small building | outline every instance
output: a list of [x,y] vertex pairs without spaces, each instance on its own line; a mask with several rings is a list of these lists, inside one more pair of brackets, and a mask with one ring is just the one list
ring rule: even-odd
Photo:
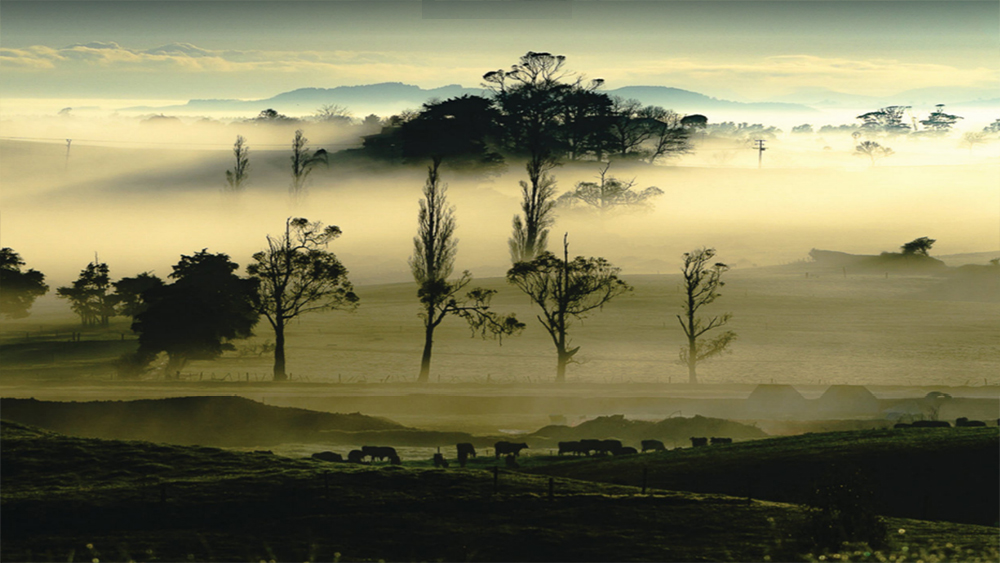
[[826,390],[821,397],[816,400],[816,413],[826,417],[874,417],[878,415],[880,407],[879,401],[865,386],[855,385],[833,385]]

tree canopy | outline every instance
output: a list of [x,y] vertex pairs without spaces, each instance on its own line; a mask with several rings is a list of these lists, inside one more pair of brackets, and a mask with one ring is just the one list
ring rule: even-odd
[[169,359],[166,368],[168,376],[179,370],[190,360],[210,360],[233,348],[231,340],[249,337],[258,320],[257,293],[257,279],[241,279],[234,272],[240,267],[225,254],[213,254],[204,249],[191,256],[183,255],[169,276],[174,283],[149,289],[141,294],[148,308],[136,316],[131,329],[139,335],[138,364],[147,365],[159,352],[167,352]]
[[544,252],[531,261],[518,262],[507,272],[507,280],[527,295],[541,310],[538,320],[550,335],[557,350],[556,382],[564,383],[566,366],[579,350],[579,346],[571,348],[568,335],[573,319],[581,320],[594,310],[601,309],[608,302],[632,289],[627,283],[619,278],[620,268],[615,267],[603,258],[577,256],[574,260],[569,259],[567,237],[563,238],[563,257],[559,258],[550,252]]
[[88,264],[80,273],[78,278],[71,285],[57,288],[57,296],[69,300],[72,311],[80,316],[82,325],[108,325],[110,318],[116,315],[116,297],[109,292],[111,285],[108,264],[96,260]]
[[919,255],[928,256],[931,248],[936,241],[937,240],[926,237],[920,237],[901,246],[902,253],[909,255]]
[[2,247],[0,251],[0,292],[0,314],[8,319],[24,318],[29,316],[29,311],[35,300],[46,293],[49,288],[44,282],[45,275],[35,269],[21,270],[26,264],[18,253],[8,247]]
[[348,277],[347,269],[332,252],[326,250],[327,245],[342,234],[338,226],[324,226],[319,222],[310,222],[304,218],[288,218],[283,236],[275,237],[267,236],[268,249],[253,254],[253,262],[247,266],[247,272],[258,284],[257,312],[265,316],[275,331],[275,359],[273,375],[275,381],[287,380],[285,356],[285,327],[290,320],[302,314],[317,311],[337,309],[355,309],[359,300]]

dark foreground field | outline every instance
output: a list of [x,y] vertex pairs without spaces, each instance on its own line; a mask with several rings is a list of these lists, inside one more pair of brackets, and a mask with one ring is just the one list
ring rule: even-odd
[[[198,561],[282,560],[617,561],[801,560],[816,552],[809,531],[809,512],[799,506],[724,496],[654,490],[645,495],[636,487],[554,478],[550,497],[548,477],[501,470],[495,493],[493,472],[481,469],[432,469],[391,466],[356,466],[290,459],[262,453],[238,453],[218,449],[74,438],[4,421],[2,428],[2,556],[3,561],[75,560]],[[996,528],[889,518],[890,539],[882,553],[856,554],[869,559],[906,554],[941,560],[992,561],[998,559]]]

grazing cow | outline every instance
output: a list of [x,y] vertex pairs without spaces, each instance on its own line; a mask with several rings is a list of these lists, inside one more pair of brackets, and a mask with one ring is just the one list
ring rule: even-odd
[[401,458],[397,455],[393,455],[389,458],[391,466],[392,465],[402,465]]
[[311,458],[315,459],[330,462],[344,462],[341,454],[329,451],[325,451],[312,454]]
[[709,442],[714,445],[717,444],[732,444],[732,438],[726,437],[712,437]]
[[662,441],[656,440],[642,440],[641,443],[642,452],[651,451],[664,451],[666,450],[665,446]]
[[464,454],[465,457],[476,457],[476,451],[472,443],[459,443],[456,445],[457,449],[458,457],[462,458]]
[[589,456],[593,452],[597,452],[601,451],[601,446],[602,441],[594,439],[584,439],[580,441],[581,452]]
[[986,425],[985,421],[974,420],[970,420],[966,417],[961,417],[956,420],[955,427],[985,427]]
[[611,453],[622,448],[623,446],[620,440],[610,439],[600,441],[600,447],[599,451],[606,454]]
[[398,457],[394,448],[390,447],[368,446],[363,446],[361,450],[365,456],[371,457],[372,461],[381,461],[395,457]]
[[892,427],[896,429],[906,428],[910,428],[912,425],[908,423],[897,423]]
[[360,450],[351,450],[348,454],[348,462],[361,464],[365,463],[363,458],[366,457],[366,454]]
[[697,447],[704,446],[708,445],[708,437],[691,437],[690,440],[693,447]]
[[639,452],[633,447],[622,447],[612,451],[613,455],[617,456],[624,455],[629,455],[636,454]]
[[449,464],[442,454],[436,452],[433,456],[433,462],[435,467],[439,467],[448,468]]
[[520,451],[528,447],[527,443],[513,443],[505,441],[500,441],[495,443],[494,447],[495,449],[495,457],[498,458],[502,455],[507,455],[518,456]]
[[934,421],[922,420],[920,421],[916,421],[912,423],[912,427],[917,428],[949,428],[952,426],[946,421]]
[[565,442],[558,442],[558,455],[562,455],[565,453],[576,455],[583,453],[581,445],[579,441],[569,441]]

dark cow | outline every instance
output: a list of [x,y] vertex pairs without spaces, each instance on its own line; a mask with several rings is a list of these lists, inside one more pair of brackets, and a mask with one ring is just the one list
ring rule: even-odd
[[315,453],[310,456],[314,459],[330,462],[344,462],[341,454],[329,451],[325,451],[321,452]]
[[348,454],[348,462],[353,463],[357,463],[361,464],[365,463],[364,461],[365,453],[360,450],[351,450]]
[[923,420],[921,421],[916,421],[912,423],[912,427],[917,428],[949,428],[952,426],[946,421],[931,421]]
[[365,456],[371,457],[372,461],[381,461],[398,457],[394,447],[363,446],[361,450]]
[[634,447],[622,447],[612,451],[613,455],[617,456],[624,455],[631,455],[639,453]]
[[693,447],[697,447],[704,446],[708,445],[708,437],[691,437],[690,440]]
[[712,437],[709,442],[714,445],[717,444],[732,444],[732,438],[726,437]]
[[584,439],[579,442],[580,444],[581,452],[589,456],[593,452],[598,452],[601,450],[602,442],[601,440],[591,439]]
[[610,454],[621,449],[623,445],[620,440],[610,439],[600,441],[600,446],[599,453]]
[[475,458],[477,454],[473,444],[469,443],[459,443],[456,445],[458,457],[471,457]]
[[436,452],[433,456],[433,462],[435,467],[439,467],[448,468],[449,464],[442,454]]
[[495,443],[494,447],[495,449],[495,457],[498,458],[502,455],[507,455],[518,456],[520,451],[528,447],[527,443],[513,443],[505,441],[500,441]]
[[665,446],[662,441],[656,440],[642,440],[641,443],[642,452],[651,451],[664,451],[666,450]]
[[558,455],[569,454],[578,455],[584,453],[581,448],[581,445],[579,441],[569,441],[565,442],[558,442]]
[[965,417],[961,417],[956,420],[955,427],[985,427],[986,425],[985,421],[974,420],[970,420]]

